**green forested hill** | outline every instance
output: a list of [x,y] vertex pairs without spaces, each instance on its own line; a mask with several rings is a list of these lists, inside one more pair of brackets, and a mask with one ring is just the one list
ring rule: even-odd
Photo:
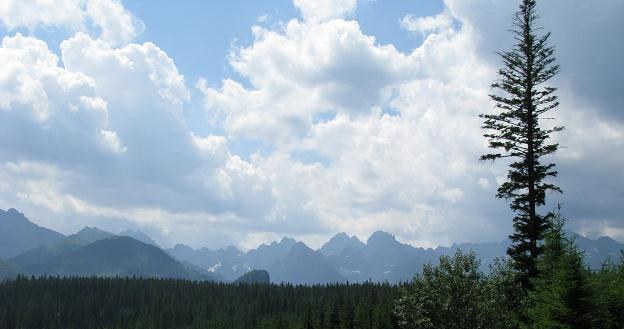
[[146,244],[129,237],[114,236],[109,238],[100,240],[65,255],[50,262],[38,266],[33,272],[57,276],[113,276],[130,277],[135,276],[165,278],[178,278],[194,280],[206,280],[211,279],[188,269],[155,246]]
[[165,279],[71,278],[47,278],[29,279],[21,277],[16,280],[0,284],[0,328],[78,328],[82,329],[99,328],[195,328],[228,329],[281,328],[324,329],[328,328],[375,329],[389,329],[397,327],[392,314],[393,303],[399,292],[399,287],[385,284],[366,283],[353,285],[303,286],[260,284],[240,285]]
[[270,277],[269,273],[265,270],[253,270],[246,273],[233,282],[235,283],[250,284],[270,284]]
[[37,273],[37,269],[43,264],[45,264],[90,244],[94,242],[115,236],[111,233],[94,228],[87,227],[74,234],[63,238],[53,243],[35,248],[18,255],[10,260],[11,262],[34,274],[45,274],[43,273]]

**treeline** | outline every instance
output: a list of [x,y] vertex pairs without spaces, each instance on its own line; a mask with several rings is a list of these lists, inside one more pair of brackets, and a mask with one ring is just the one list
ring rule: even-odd
[[179,328],[234,329],[238,328],[281,329],[348,329],[398,328],[392,309],[400,288],[392,285],[375,283],[324,285],[315,286],[226,284],[165,279],[119,278],[57,278],[53,277],[33,278],[20,277],[15,280],[0,283],[0,328],[50,328],[76,329],[117,328]]
[[442,256],[438,266],[425,265],[422,274],[416,276],[413,284],[403,287],[401,296],[397,302],[395,311],[401,328],[410,329],[514,328],[619,329],[624,328],[624,251],[618,260],[605,260],[601,270],[593,271],[583,263],[583,253],[574,245],[574,240],[564,235],[561,223],[548,231],[543,244],[544,252],[537,262],[540,275],[530,281],[529,287],[523,287],[520,273],[514,268],[509,260],[499,260],[488,275],[479,270],[480,262],[473,253],[463,253],[459,250],[454,257]]

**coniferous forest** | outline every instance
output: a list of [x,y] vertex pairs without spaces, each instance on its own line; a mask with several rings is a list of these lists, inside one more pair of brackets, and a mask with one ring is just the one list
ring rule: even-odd
[[256,284],[224,284],[178,280],[126,278],[31,278],[21,277],[0,284],[0,328],[62,328],[66,329],[109,328],[204,328],[209,329],[264,328],[268,329],[295,328],[354,328],[367,329],[398,328],[393,311],[393,304],[399,293],[399,286],[372,283],[307,286]]

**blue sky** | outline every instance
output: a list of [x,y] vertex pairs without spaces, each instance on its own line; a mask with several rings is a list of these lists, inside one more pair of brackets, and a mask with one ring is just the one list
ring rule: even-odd
[[[315,246],[342,230],[365,239],[376,230],[385,230],[414,245],[429,247],[457,242],[501,241],[511,230],[511,215],[504,200],[494,199],[495,189],[505,178],[506,162],[482,163],[476,159],[487,150],[478,114],[494,111],[488,96],[500,62],[495,53],[511,47],[510,19],[517,7],[516,1],[464,0],[407,0],[153,1],[88,0],[23,1],[9,0],[0,5],[0,138],[0,208],[17,208],[37,223],[70,234],[87,225],[118,232],[127,229],[141,229],[166,246],[178,243],[215,248],[232,244],[244,249],[288,235]],[[539,1],[540,24],[551,34],[561,72],[554,80],[562,104],[552,114],[567,129],[553,138],[565,147],[551,160],[558,164],[563,195],[551,194],[545,212],[561,202],[570,229],[592,237],[607,235],[624,242],[621,201],[624,194],[624,129],[622,92],[624,46],[619,42],[624,4],[620,1]]]

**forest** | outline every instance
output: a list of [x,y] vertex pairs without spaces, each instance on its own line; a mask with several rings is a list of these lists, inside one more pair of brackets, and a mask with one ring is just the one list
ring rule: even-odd
[[400,286],[374,283],[307,286],[259,284],[226,284],[167,279],[117,278],[58,278],[48,277],[34,278],[20,277],[15,280],[0,283],[0,328],[62,328],[66,329],[109,328],[203,328],[217,329],[256,328],[260,329],[313,328],[354,328],[367,329],[398,328],[393,311],[394,300],[399,296]]

